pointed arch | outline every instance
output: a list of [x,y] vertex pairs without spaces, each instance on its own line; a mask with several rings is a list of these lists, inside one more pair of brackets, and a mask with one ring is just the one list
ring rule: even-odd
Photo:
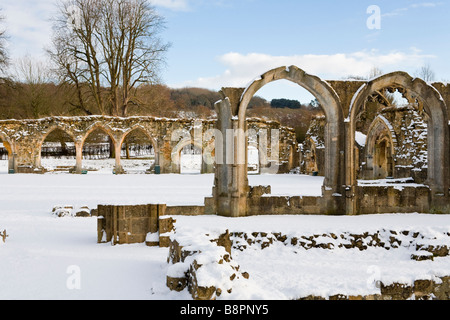
[[[252,82],[244,91],[241,97],[238,109],[239,128],[245,131],[246,112],[251,99],[262,87],[272,82],[280,80],[287,80],[297,84],[308,91],[315,96],[324,112],[326,117],[325,142],[326,147],[325,166],[325,176],[324,185],[325,189],[335,192],[339,192],[344,182],[344,166],[341,162],[340,154],[344,149],[344,117],[340,99],[335,91],[329,84],[318,77],[309,74],[294,65],[289,67],[282,67],[268,71],[259,78]],[[240,148],[241,152],[245,152],[245,142],[240,140]]]
[[104,133],[110,137],[114,144],[115,146],[117,143],[117,141],[111,129],[103,123],[101,122],[96,122],[90,126],[85,132],[84,135],[81,140],[81,145],[84,146],[86,140],[94,131],[99,130],[103,131]]
[[159,152],[159,147],[156,140],[151,133],[146,130],[146,129],[139,125],[135,125],[123,134],[118,144],[122,146],[128,136],[129,136],[135,132],[140,132],[144,134],[149,140],[152,146],[155,150],[155,154]]
[[363,107],[369,96],[374,92],[380,91],[386,88],[393,89],[397,89],[403,93],[409,101],[414,101],[419,100],[423,103],[423,107],[429,116],[428,127],[428,179],[427,183],[435,194],[440,194],[444,195],[448,193],[449,183],[449,156],[447,151],[449,147],[449,140],[447,107],[440,93],[433,87],[421,79],[411,77],[408,73],[399,71],[383,75],[372,80],[361,86],[354,96],[350,106],[349,119],[350,125],[349,140],[351,144],[349,162],[353,164],[352,169],[347,171],[347,184],[356,184],[356,174],[355,153],[354,149],[355,143],[356,119],[358,114]]
[[[392,126],[384,116],[379,115],[372,123],[368,131],[366,146],[366,157],[367,169],[372,170],[372,176],[375,180],[378,178],[382,171],[388,175],[394,173],[394,164],[393,159],[397,145],[397,138]],[[385,143],[383,151],[384,158],[379,155],[380,147],[378,144],[381,142]],[[387,161],[390,154],[391,161]],[[388,153],[386,153],[386,148],[388,148]],[[381,162],[386,161],[386,164]]]

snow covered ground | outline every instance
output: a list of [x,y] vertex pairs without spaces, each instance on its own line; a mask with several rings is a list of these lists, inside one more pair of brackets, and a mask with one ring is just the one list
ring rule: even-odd
[[[168,249],[147,247],[143,245],[112,246],[108,244],[97,244],[97,218],[58,218],[51,214],[52,208],[59,205],[86,206],[93,209],[99,204],[132,204],[165,203],[169,205],[202,205],[205,197],[211,195],[214,175],[113,175],[110,169],[90,172],[86,175],[56,174],[34,175],[8,175],[6,161],[1,161],[0,166],[0,232],[6,229],[9,236],[4,244],[0,239],[0,299],[138,299],[191,299],[186,291],[179,293],[169,291],[166,286],[167,260]],[[248,281],[238,283],[229,299],[289,299],[308,292],[315,294],[335,292],[344,294],[348,291],[360,292],[367,291],[367,283],[376,271],[383,279],[399,277],[408,280],[426,276],[431,277],[450,272],[450,258],[440,258],[432,262],[427,261],[417,262],[410,260],[406,248],[389,251],[378,249],[368,250],[363,253],[353,250],[332,251],[314,250],[293,252],[290,248],[275,245],[263,251],[253,248],[232,256],[251,277]],[[177,229],[197,235],[203,232],[220,232],[228,228],[234,231],[275,231],[287,234],[335,231],[371,230],[379,227],[418,230],[432,234],[450,230],[450,216],[412,214],[352,217],[299,216],[291,217],[255,217],[239,219],[229,219],[217,217],[177,217]],[[253,175],[249,177],[250,185],[272,185],[273,195],[320,195],[323,178],[295,175]],[[103,163],[95,166],[107,168]]]

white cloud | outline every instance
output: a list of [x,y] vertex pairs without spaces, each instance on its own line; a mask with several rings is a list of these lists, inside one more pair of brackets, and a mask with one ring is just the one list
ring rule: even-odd
[[234,52],[225,54],[219,57],[218,61],[224,66],[225,70],[222,74],[199,78],[175,86],[177,87],[194,86],[207,88],[215,90],[228,86],[235,87],[244,87],[253,79],[259,76],[267,71],[277,67],[295,65],[309,73],[316,75],[324,79],[342,79],[349,76],[368,76],[371,70],[376,67],[386,72],[390,72],[399,70],[408,72],[414,72],[419,67],[431,59],[437,58],[433,55],[422,54],[417,48],[411,48],[409,52],[404,52],[396,51],[388,53],[381,53],[376,50],[366,51],[360,51],[352,53],[341,53],[326,55],[317,55],[313,54],[286,56],[276,56],[259,53],[243,54]]
[[418,3],[412,4],[407,7],[399,8],[387,13],[383,14],[382,13],[382,17],[392,17],[401,15],[411,9],[430,8],[432,8],[437,7],[443,4],[442,2],[424,2],[422,3]]
[[189,7],[188,0],[151,0],[151,3],[156,6],[162,7],[173,10],[178,11],[184,11],[188,9]]
[[9,46],[11,51],[11,55],[15,55],[22,56],[28,54],[34,55],[43,53],[43,47],[50,42],[51,30],[51,20],[52,15],[55,11],[55,0],[45,0],[32,2],[24,0],[4,0],[2,3],[2,13],[6,18],[5,23],[7,34],[9,38]]

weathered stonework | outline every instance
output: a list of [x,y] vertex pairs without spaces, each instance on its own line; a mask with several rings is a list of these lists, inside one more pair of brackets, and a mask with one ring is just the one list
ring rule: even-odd
[[[200,287],[197,281],[197,275],[204,266],[197,261],[210,261],[211,252],[203,252],[194,250],[191,242],[184,248],[175,235],[170,242],[168,262],[169,268],[166,285],[173,291],[182,291],[187,289],[195,300],[211,300],[220,297],[225,290],[231,293],[233,289],[232,284],[237,279],[248,279],[252,275],[240,269],[239,265],[233,264],[233,252],[238,251],[244,252],[254,246],[263,250],[273,245],[280,243],[285,246],[291,246],[294,251],[300,248],[307,250],[356,250],[363,251],[375,248],[387,250],[396,250],[400,248],[406,248],[412,251],[411,260],[417,260],[416,256],[428,254],[431,259],[449,256],[449,248],[445,245],[429,245],[430,238],[411,230],[396,231],[387,229],[383,229],[375,232],[366,232],[358,234],[348,232],[339,234],[331,233],[300,236],[287,235],[280,233],[253,232],[253,233],[227,231],[216,239],[210,239],[210,250],[215,251],[215,245],[225,248],[217,257],[215,263],[229,267],[230,280],[227,287],[219,288],[212,284],[203,283]],[[450,300],[450,276],[435,276],[434,280],[426,279],[416,279],[411,285],[399,282],[385,283],[375,279],[378,293],[363,296],[337,294],[325,297],[314,296],[300,297],[299,300],[440,300]],[[441,241],[445,242],[445,238],[450,237],[450,233],[440,235]],[[202,258],[203,253],[207,256],[206,260]],[[223,279],[220,283],[227,283]],[[203,243],[202,248],[207,250]],[[204,239],[209,239],[207,234]]]
[[[211,133],[215,127],[215,120],[174,119],[147,117],[137,117],[123,118],[103,116],[89,116],[87,117],[54,117],[36,120],[0,120],[0,138],[8,152],[9,157],[9,171],[17,173],[44,173],[46,169],[41,166],[41,148],[47,136],[55,130],[60,129],[70,137],[75,144],[76,152],[76,165],[73,171],[77,173],[82,173],[83,146],[91,133],[97,129],[100,129],[111,138],[115,149],[116,161],[114,170],[115,174],[124,173],[121,163],[121,149],[126,137],[131,133],[138,130],[146,136],[155,150],[155,165],[160,173],[180,173],[179,155],[182,149],[191,144],[203,150],[202,173],[214,173],[214,152],[205,152],[205,150],[214,151],[214,137]],[[268,131],[269,137],[273,129],[279,130],[282,141],[280,156],[280,162],[283,166],[284,172],[288,172],[296,166],[298,157],[295,153],[295,134],[293,129],[283,127],[277,122],[258,119],[249,119],[249,128],[258,133],[264,130]]]
[[[102,205],[98,207],[98,243],[103,243],[112,242],[112,244],[128,244],[148,242],[148,245],[152,246],[159,245],[159,217],[165,215],[166,205],[149,205],[127,206],[104,206]],[[156,235],[156,240],[147,238],[150,235]]]
[[[429,84],[404,72],[393,72],[368,81],[325,81],[294,66],[273,69],[263,74],[246,88],[223,88],[222,93],[223,99],[216,104],[218,114],[217,129],[222,132],[229,130],[243,130],[247,129],[246,111],[251,98],[266,84],[280,80],[288,80],[306,89],[316,97],[325,115],[324,124],[311,131],[308,143],[315,154],[301,155],[304,172],[321,174],[325,177],[321,197],[311,200],[312,206],[304,205],[301,198],[258,197],[251,197],[246,163],[227,163],[216,166],[216,175],[212,199],[207,198],[205,212],[232,217],[238,217],[256,214],[324,214],[354,215],[366,212],[364,196],[368,193],[359,189],[358,180],[362,171],[372,170],[372,173],[363,172],[365,176],[380,177],[406,177],[413,169],[415,181],[424,183],[424,189],[415,199],[406,189],[397,191],[405,195],[393,196],[391,188],[379,189],[381,199],[389,200],[382,208],[368,208],[381,213],[406,212],[417,208],[424,213],[431,212],[450,213],[450,121],[448,109],[450,94],[449,86],[437,83]],[[356,141],[357,130],[361,130],[361,111],[366,111],[366,104],[374,103],[389,106],[389,101],[381,92],[400,92],[414,110],[383,110],[381,116],[386,119],[385,124],[378,120],[371,133],[372,153],[365,154]],[[244,139],[227,139],[221,143],[233,146],[233,150],[227,150],[225,157],[238,159],[247,152],[248,145]],[[372,115],[368,113],[364,116],[369,119]],[[322,152],[317,152],[317,145]]]

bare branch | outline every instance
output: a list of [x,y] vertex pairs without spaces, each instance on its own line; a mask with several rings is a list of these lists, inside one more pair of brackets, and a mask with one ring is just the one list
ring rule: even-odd
[[[159,69],[164,62],[164,55],[170,47],[159,38],[159,34],[164,27],[164,20],[150,5],[148,0],[60,0],[59,15],[54,22],[53,48],[49,52],[61,78],[76,84],[85,83],[89,86],[92,96],[96,102],[98,110],[114,115],[127,116],[128,105],[134,105],[136,90],[141,84],[155,83],[158,79]],[[74,22],[72,25],[66,21]],[[74,13],[79,16],[73,17]]]

